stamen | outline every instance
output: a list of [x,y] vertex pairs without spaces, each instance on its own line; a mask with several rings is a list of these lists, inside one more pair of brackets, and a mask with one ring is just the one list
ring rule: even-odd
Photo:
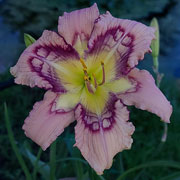
[[83,71],[86,72],[87,72],[87,68],[83,68]]
[[87,71],[87,67],[83,59],[81,58],[80,57],[80,61],[83,67],[84,74],[84,78],[86,86],[89,92],[93,94],[95,93],[97,86],[96,80],[94,81],[95,83],[95,88],[93,84],[92,85],[90,81],[91,79],[88,74]]
[[104,84],[105,82],[105,73],[104,62],[101,61],[102,70],[103,74],[103,78],[101,83],[98,85],[100,86]]
[[89,77],[87,72],[87,68],[83,68],[83,69],[85,76]]
[[85,81],[89,81],[89,77],[85,75],[84,78]]
[[94,73],[91,75],[93,75],[95,87],[97,89],[98,84],[97,83]]
[[87,70],[87,67],[83,59],[81,58],[80,57],[80,61],[83,67],[83,68]]

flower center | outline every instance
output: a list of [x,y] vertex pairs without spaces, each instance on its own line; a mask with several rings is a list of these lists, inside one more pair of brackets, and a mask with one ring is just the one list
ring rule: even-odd
[[[84,80],[87,88],[90,93],[94,94],[96,91],[97,87],[103,85],[105,82],[105,72],[104,63],[105,62],[101,61],[102,71],[103,75],[102,76],[102,82],[98,84],[94,73],[93,72],[91,76],[91,74],[89,75],[87,71],[87,67],[83,59],[81,58],[80,57],[80,61],[83,67],[84,75]],[[93,80],[92,78],[93,76]]]
[[56,109],[70,109],[74,107],[79,103],[90,112],[100,115],[102,114],[107,103],[111,97],[110,93],[115,93],[124,92],[134,86],[131,83],[128,79],[123,77],[116,79],[116,62],[114,57],[110,61],[106,61],[107,53],[103,52],[96,56],[93,55],[89,56],[88,55],[86,60],[82,58],[78,60],[70,59],[67,61],[59,61],[55,63],[50,62],[56,70],[57,77],[58,77],[62,86],[66,89],[66,93],[61,95],[57,103]]

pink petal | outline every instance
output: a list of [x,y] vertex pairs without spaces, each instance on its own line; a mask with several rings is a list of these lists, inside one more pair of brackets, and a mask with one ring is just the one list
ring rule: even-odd
[[97,54],[104,52],[108,52],[107,59],[108,60],[115,56],[117,63],[116,70],[117,68],[117,74],[127,74],[134,66],[138,64],[138,60],[143,60],[145,52],[151,52],[150,45],[151,41],[154,37],[154,32],[155,30],[151,27],[147,27],[147,26],[137,22],[136,21],[126,20],[115,18],[108,12],[102,15],[96,20],[93,31],[88,44],[89,52],[88,52],[91,57],[93,54],[96,59]]
[[80,104],[77,108],[75,112],[75,116],[77,120],[77,124],[75,128],[75,136],[76,142],[75,146],[77,146],[80,150],[85,159],[88,161],[91,166],[98,174],[102,174],[104,170],[110,168],[112,164],[113,157],[119,152],[125,149],[130,149],[133,141],[131,137],[134,131],[134,127],[132,123],[128,122],[129,117],[129,113],[126,107],[118,100],[100,117],[98,117],[94,114],[87,113],[84,108]]
[[66,44],[64,40],[58,34],[54,32],[45,30],[40,38],[34,43],[25,50],[20,57],[16,65],[10,69],[12,75],[16,76],[15,81],[18,85],[19,84],[27,85],[32,87],[37,86],[41,88],[50,89],[57,92],[61,91],[65,91],[63,87],[60,82],[59,77],[58,79],[54,69],[50,64],[50,63],[54,62],[54,63],[61,60],[66,60],[69,58],[74,59],[78,59],[78,55],[75,51],[71,46]]
[[66,113],[60,113],[56,111],[53,111],[52,108],[53,103],[57,96],[57,94],[50,91],[48,91],[45,95],[43,100],[35,104],[32,111],[30,112],[29,117],[27,117],[23,126],[23,130],[24,130],[26,135],[39,145],[41,146],[44,151],[48,146],[63,132],[65,127],[67,127],[70,123],[74,121],[74,113],[73,111]]
[[134,105],[138,108],[144,110],[146,110],[155,114],[159,116],[163,121],[168,123],[170,122],[169,119],[172,113],[172,107],[170,104],[170,103],[155,84],[155,82],[153,78],[150,74],[150,73],[144,70],[140,70],[136,68],[135,67],[128,75],[128,76],[135,79],[138,83],[138,84],[137,88],[135,92],[131,92],[123,94],[120,94],[118,97],[127,105]]
[[91,33],[94,25],[94,21],[98,18],[99,14],[99,11],[97,7],[96,2],[94,5],[89,8],[87,8],[79,10],[74,11],[70,13],[64,13],[64,15],[59,17],[59,21],[58,30],[59,34],[62,35],[69,44],[74,45],[77,39],[78,34],[79,35],[81,40],[88,40]]

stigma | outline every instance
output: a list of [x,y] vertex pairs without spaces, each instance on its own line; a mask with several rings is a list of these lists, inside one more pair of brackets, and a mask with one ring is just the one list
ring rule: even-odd
[[104,63],[105,62],[101,61],[102,73],[102,80],[99,84],[97,81],[94,72],[91,76],[91,74],[88,74],[88,68],[85,63],[85,61],[81,58],[80,57],[80,62],[83,68],[84,74],[84,81],[88,91],[93,94],[95,93],[98,87],[98,86],[102,86],[105,82],[105,70]]

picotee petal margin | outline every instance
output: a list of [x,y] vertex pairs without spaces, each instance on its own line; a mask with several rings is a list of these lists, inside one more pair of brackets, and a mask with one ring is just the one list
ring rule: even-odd
[[127,74],[128,72],[138,64],[138,60],[143,60],[145,52],[151,52],[150,46],[152,38],[155,38],[154,34],[155,30],[154,28],[150,27],[138,22],[130,20],[115,18],[108,12],[100,16],[95,22],[94,28],[88,43],[88,51],[87,56],[92,56],[96,57],[103,52],[109,52],[105,59],[103,59],[104,62],[109,61],[113,58],[117,59],[116,60],[116,67],[117,75]]
[[48,90],[50,89],[55,92],[64,92],[65,90],[61,83],[59,78],[58,78],[52,63],[55,63],[59,61],[66,61],[69,59],[78,59],[79,57],[78,53],[69,45],[65,42],[63,38],[61,37],[56,33],[51,31],[45,30],[42,35],[37,41],[27,48],[25,50],[20,57],[17,63],[14,67],[11,67],[10,71],[13,76],[15,76],[15,83],[25,85],[27,85],[31,87],[37,86],[41,88],[44,88]]

